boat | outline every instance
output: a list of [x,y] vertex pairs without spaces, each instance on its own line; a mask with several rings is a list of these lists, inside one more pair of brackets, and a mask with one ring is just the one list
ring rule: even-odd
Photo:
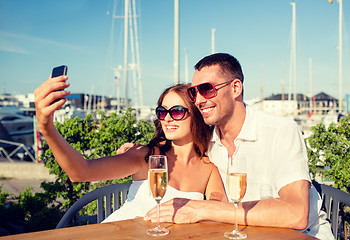
[[9,136],[5,140],[23,144],[26,146],[32,146],[34,143],[34,137],[33,118],[25,115],[23,111],[17,107],[8,106],[6,107],[0,108],[0,124],[3,126],[2,131],[6,130],[6,133],[2,134],[4,136]]

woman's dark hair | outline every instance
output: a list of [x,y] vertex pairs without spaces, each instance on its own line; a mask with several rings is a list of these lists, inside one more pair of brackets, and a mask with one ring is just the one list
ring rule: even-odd
[[[195,152],[201,157],[205,156],[205,154],[208,148],[209,141],[211,137],[212,131],[210,127],[206,125],[201,114],[197,108],[189,99],[186,91],[190,84],[178,84],[164,90],[164,92],[160,96],[158,100],[158,106],[161,106],[164,98],[168,93],[173,92],[177,93],[184,101],[186,106],[183,106],[188,108],[188,113],[191,118],[191,130],[194,148]],[[155,147],[160,147],[160,154],[165,154],[171,147],[171,140],[166,139],[165,135],[162,128],[160,120],[156,119],[154,122],[155,128],[154,136],[153,137],[147,146],[148,146],[149,150],[148,154],[145,157],[145,159],[148,163],[148,157],[154,153]]]

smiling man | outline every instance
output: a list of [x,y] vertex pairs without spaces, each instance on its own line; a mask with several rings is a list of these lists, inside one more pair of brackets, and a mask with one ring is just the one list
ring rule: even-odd
[[[226,177],[228,162],[232,162],[236,169],[247,173],[247,191],[237,210],[239,224],[262,226],[285,227],[300,230],[307,234],[323,239],[334,239],[329,224],[325,219],[325,213],[320,211],[321,201],[320,197],[311,183],[308,166],[308,159],[303,137],[295,122],[287,118],[271,115],[257,111],[243,103],[243,84],[244,78],[240,64],[236,58],[226,53],[217,53],[204,58],[196,64],[192,84],[187,91],[188,96],[195,104],[201,112],[206,124],[215,126],[208,153],[210,160],[218,167],[227,192]],[[227,203],[216,201],[200,201],[180,199],[175,199],[161,205],[160,221],[180,223],[190,223],[205,220],[211,220],[230,223],[234,222],[234,213],[235,209],[233,203]],[[146,215],[145,220],[155,221],[156,212],[154,208]],[[269,197],[262,192],[265,188],[269,189]]]

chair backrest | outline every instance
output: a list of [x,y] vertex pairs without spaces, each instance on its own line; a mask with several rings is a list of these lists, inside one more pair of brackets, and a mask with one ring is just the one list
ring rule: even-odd
[[327,215],[327,219],[329,219],[331,224],[331,228],[334,236],[337,239],[338,232],[340,220],[339,219],[340,206],[340,202],[348,206],[350,206],[350,194],[348,194],[342,191],[331,186],[326,185],[324,184],[320,184],[316,182],[313,182],[313,184],[321,196],[323,201],[322,208],[326,213]]
[[93,201],[97,199],[97,222],[100,223],[114,211],[121,207],[126,200],[128,191],[131,184],[130,182],[128,183],[124,183],[114,184],[98,188],[84,195],[71,206],[61,219],[56,228],[62,228],[67,227],[70,222],[73,218],[84,206]]

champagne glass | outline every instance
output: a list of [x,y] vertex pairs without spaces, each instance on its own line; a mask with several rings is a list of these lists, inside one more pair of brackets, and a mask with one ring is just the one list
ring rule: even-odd
[[147,230],[147,234],[153,236],[163,236],[168,234],[169,230],[160,226],[159,216],[160,206],[160,202],[166,192],[168,180],[167,163],[167,157],[164,155],[151,155],[149,158],[149,166],[148,179],[151,192],[153,196],[157,203],[157,227]]
[[225,232],[224,235],[226,238],[233,239],[243,239],[247,238],[247,235],[243,233],[238,231],[237,214],[237,207],[239,203],[243,198],[245,194],[247,185],[247,175],[248,174],[237,171],[231,171],[230,166],[230,160],[228,166],[226,179],[227,187],[227,193],[229,198],[233,201],[235,208],[235,229],[231,232]]

